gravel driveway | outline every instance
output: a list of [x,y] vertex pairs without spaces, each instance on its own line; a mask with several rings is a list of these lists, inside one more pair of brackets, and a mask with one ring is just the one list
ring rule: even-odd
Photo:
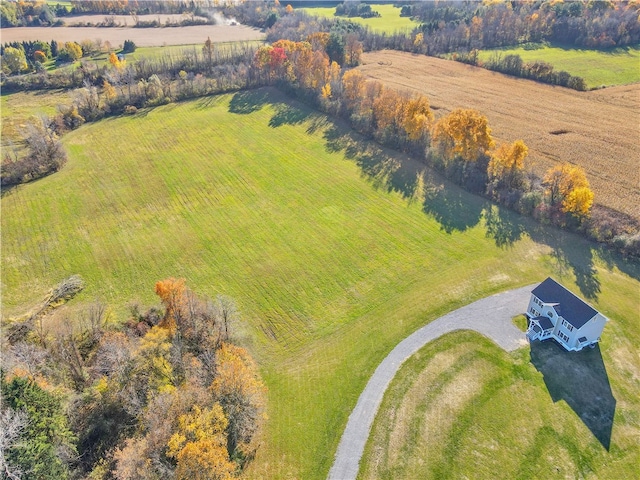
[[512,324],[512,318],[526,310],[531,292],[535,285],[500,293],[477,301],[441,317],[423,327],[399,343],[377,368],[367,384],[350,416],[336,453],[335,459],[328,478],[332,480],[351,480],[357,477],[359,465],[372,424],[385,392],[388,386],[403,362],[429,342],[446,333],[457,330],[473,330],[485,335],[507,351],[512,351],[527,343],[525,334]]

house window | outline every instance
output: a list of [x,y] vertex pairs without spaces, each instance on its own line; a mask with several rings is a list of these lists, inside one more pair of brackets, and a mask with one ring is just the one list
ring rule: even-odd
[[565,342],[568,342],[569,338],[567,335],[562,332],[558,332],[558,336]]

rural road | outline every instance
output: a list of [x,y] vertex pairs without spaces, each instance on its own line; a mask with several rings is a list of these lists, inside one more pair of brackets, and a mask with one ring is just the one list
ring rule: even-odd
[[337,450],[334,463],[327,477],[331,480],[351,480],[357,477],[359,465],[372,424],[386,389],[402,364],[412,355],[429,342],[447,333],[457,330],[473,330],[485,335],[507,351],[512,351],[526,343],[526,335],[513,325],[511,318],[526,311],[531,291],[536,285],[532,285],[496,294],[482,299],[447,314],[433,321],[406,338],[395,347],[377,368],[367,384],[350,416]]

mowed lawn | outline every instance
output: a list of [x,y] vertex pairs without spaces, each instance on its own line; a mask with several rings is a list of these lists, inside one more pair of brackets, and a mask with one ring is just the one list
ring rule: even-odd
[[[2,316],[18,315],[43,297],[47,290],[67,276],[80,273],[88,287],[67,307],[71,312],[98,298],[111,306],[113,320],[124,321],[128,302],[158,303],[152,291],[155,281],[171,276],[186,278],[189,286],[200,294],[212,296],[221,293],[234,297],[243,315],[238,334],[256,356],[269,389],[268,420],[261,448],[248,473],[249,478],[325,478],[351,409],[376,366],[401,339],[441,314],[497,291],[533,283],[549,275],[592,294],[593,303],[614,319],[613,338],[638,337],[631,329],[633,293],[640,289],[638,267],[594,251],[592,245],[575,237],[542,228],[444,183],[417,163],[364,141],[335,122],[269,89],[169,105],[85,126],[63,137],[70,159],[61,172],[2,194]],[[605,356],[606,369],[619,377],[638,378],[638,360],[633,348],[622,356]],[[624,385],[611,382],[619,405],[639,397],[638,384],[629,379]],[[495,449],[508,452],[511,444],[497,437]],[[637,409],[628,421],[638,423]]]
[[382,16],[371,18],[350,17],[342,16],[335,16],[335,7],[317,7],[300,9],[310,15],[329,18],[333,18],[347,20],[371,28],[374,32],[391,34],[402,32],[407,33],[420,26],[419,22],[415,22],[409,17],[400,17],[400,8],[390,4],[378,5],[371,5],[373,10],[378,12]]
[[537,49],[513,48],[480,51],[480,60],[487,61],[495,54],[501,54],[503,57],[510,54],[518,54],[525,62],[538,61],[544,61],[553,65],[555,70],[559,71],[563,70],[575,76],[581,77],[586,81],[588,88],[635,83],[640,81],[640,45],[606,50],[594,50],[553,46],[545,46]]
[[[634,334],[629,338],[619,337],[619,326],[608,325],[600,347],[569,353],[553,342],[537,343],[509,354],[474,331],[450,334],[429,344],[407,361],[391,384],[376,418],[361,466],[360,479],[386,479],[501,478],[505,479],[556,478],[637,478],[639,448],[636,440],[640,434],[638,384],[631,378],[638,374],[638,362],[630,359],[638,339]],[[621,394],[633,391],[633,395]]]

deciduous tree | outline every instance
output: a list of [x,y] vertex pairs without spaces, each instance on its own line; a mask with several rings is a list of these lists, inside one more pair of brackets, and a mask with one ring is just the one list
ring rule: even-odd
[[439,120],[434,127],[433,136],[434,141],[438,144],[446,161],[458,156],[467,161],[474,162],[487,153],[495,144],[493,140],[487,118],[478,111],[470,109],[457,109]]
[[496,183],[497,188],[505,187],[509,189],[516,188],[522,185],[523,177],[524,161],[528,154],[528,148],[522,140],[517,140],[511,144],[502,144],[496,151],[492,153],[488,166],[488,172],[489,180]]
[[546,186],[551,206],[560,205],[563,212],[573,214],[578,217],[583,217],[588,215],[592,204],[594,196],[583,169],[581,167],[567,163],[565,163],[552,168],[546,172],[544,179],[544,185]]
[[8,73],[19,73],[27,69],[28,67],[25,54],[23,50],[17,48],[11,47],[6,47],[2,56],[2,62],[3,70],[6,69]]
[[229,422],[228,429],[228,447],[230,454],[250,455],[255,449],[255,434],[264,417],[265,393],[265,388],[259,377],[256,365],[251,357],[245,349],[231,344],[223,344],[216,356],[216,371],[217,375],[211,386],[211,390],[214,396],[221,405]]

